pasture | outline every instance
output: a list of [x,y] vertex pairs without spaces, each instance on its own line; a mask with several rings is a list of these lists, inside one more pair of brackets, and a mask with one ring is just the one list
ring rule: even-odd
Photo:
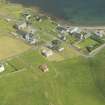
[[29,46],[22,41],[18,39],[10,37],[11,36],[4,35],[6,36],[0,36],[0,60],[13,56],[14,56],[27,50],[31,47]]
[[[65,60],[57,62],[50,62],[45,58],[37,51],[28,51],[21,55],[12,59],[12,60],[7,61],[8,65],[6,66],[10,66],[12,67],[7,68],[7,72],[10,68],[14,71],[11,71],[9,75],[4,74],[0,76],[0,104],[3,105],[43,105],[73,105],[101,105],[105,105],[105,103],[102,92],[103,92],[100,88],[103,83],[101,85],[101,83],[104,79],[97,75],[98,72],[102,73],[103,68],[100,68],[103,64],[101,61],[100,65],[98,62],[98,69],[97,69],[95,60],[99,60],[99,55],[94,59],[86,59],[81,57],[77,57],[72,59]],[[49,68],[49,72],[45,73],[44,73],[38,68],[40,64],[44,64],[42,63],[47,63]],[[101,53],[103,57],[105,57],[103,53],[105,52],[105,51]],[[99,67],[101,70],[100,72]]]

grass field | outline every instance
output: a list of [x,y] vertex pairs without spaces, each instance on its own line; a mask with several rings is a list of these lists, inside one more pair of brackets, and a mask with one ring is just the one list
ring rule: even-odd
[[99,43],[89,38],[88,38],[78,44],[77,46],[78,46],[83,49],[87,47],[88,46],[90,46],[98,44]]
[[7,4],[0,4],[0,15],[1,17],[10,18],[18,19],[20,16],[21,11],[22,12],[24,8],[20,5],[11,4],[5,5]]
[[42,19],[42,22],[34,21],[33,24],[37,30],[37,34],[40,36],[40,40],[46,41],[48,41],[46,42],[51,41],[57,37],[58,33],[56,29],[56,25],[52,23],[49,19]]
[[[105,55],[104,54],[105,51],[101,52],[102,53],[101,58],[100,57],[100,53],[96,58],[92,59],[85,59],[81,57],[77,57],[72,59],[65,60],[57,62],[50,62],[45,58],[37,51],[29,51],[19,56],[12,59],[12,60],[8,61],[8,63],[10,67],[8,68],[7,66],[7,72],[11,67],[11,70],[10,75],[6,75],[5,73],[1,75],[0,80],[0,90],[0,104],[3,105],[43,105],[72,105],[105,105],[104,94],[104,79],[105,81],[104,74],[104,64],[103,62],[99,63],[100,59],[101,59],[104,59]],[[49,71],[48,73],[44,73],[39,70],[39,65],[44,63],[47,63],[49,67]],[[17,68],[16,72],[15,68]]]
[[29,49],[30,47],[27,45],[22,41],[18,39],[12,38],[9,36],[0,36],[0,60],[3,59],[16,55],[25,51]]

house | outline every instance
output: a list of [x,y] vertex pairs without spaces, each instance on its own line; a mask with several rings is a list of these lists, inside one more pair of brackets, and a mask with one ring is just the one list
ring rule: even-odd
[[73,37],[74,35],[77,39],[82,40],[84,39],[84,35],[80,33],[75,33],[77,32],[73,33]]
[[35,44],[37,41],[37,40],[32,33],[27,33],[24,37],[24,38],[27,42],[31,44]]
[[0,72],[2,72],[6,69],[5,68],[3,64],[0,64]]
[[62,26],[58,25],[56,29],[61,33],[63,34],[64,33],[68,30]]
[[76,28],[71,29],[70,33],[72,34],[75,33],[80,33],[80,31],[79,27],[74,27]]
[[62,35],[63,34],[59,34],[58,37],[60,40],[65,41],[66,41],[66,36]]
[[38,40],[34,34],[32,33],[34,32],[28,32],[21,30],[17,30],[17,33],[20,37],[21,38],[30,44],[35,44],[39,41]]
[[49,71],[48,66],[47,64],[43,64],[39,66],[39,69],[43,72],[48,72]]
[[86,39],[90,37],[92,34],[93,33],[87,32],[88,33],[84,34],[84,38]]
[[43,51],[42,49],[42,53],[41,51],[42,55],[44,55],[46,57],[52,56],[53,55],[53,51],[51,50],[44,49]]
[[27,23],[25,22],[18,22],[20,23],[16,23],[14,26],[14,28],[15,28],[19,30],[25,30],[23,29],[27,28]]
[[80,27],[76,27],[72,29],[71,28],[70,35],[76,36],[75,37],[80,40],[86,39],[85,38],[83,32],[78,28]]
[[104,34],[103,31],[98,31],[94,33],[96,34],[94,35],[96,35],[101,38],[101,36],[102,38]]

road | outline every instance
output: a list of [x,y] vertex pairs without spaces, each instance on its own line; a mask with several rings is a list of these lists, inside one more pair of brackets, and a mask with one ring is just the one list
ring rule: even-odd
[[71,47],[78,52],[80,56],[82,56],[86,58],[90,58],[93,57],[97,54],[104,48],[105,48],[105,42],[104,44],[97,48],[91,52],[90,51],[89,55],[84,54],[80,52],[80,50],[76,47],[72,45],[69,46]]

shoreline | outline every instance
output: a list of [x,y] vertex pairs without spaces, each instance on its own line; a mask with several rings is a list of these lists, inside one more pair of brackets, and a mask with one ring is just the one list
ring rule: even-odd
[[86,29],[93,30],[91,29],[96,30],[104,30],[105,29],[105,25],[78,25],[80,24],[76,25],[77,24],[73,25],[73,23],[69,23],[71,22],[64,20],[62,17],[62,19],[54,16],[54,15],[51,14],[46,12],[39,7],[37,6],[27,6],[27,7],[21,4],[8,2],[13,5],[22,5],[23,8],[29,8],[33,10],[33,11],[37,11],[35,12],[41,15],[47,16],[48,18],[48,16],[52,18],[52,20],[53,20],[59,24],[60,24],[65,27],[71,27],[69,28],[79,27],[81,29]]
[[59,24],[60,24],[65,27],[69,27],[68,26],[72,28],[77,27],[81,28],[82,29],[89,29],[89,30],[93,29],[100,30],[104,30],[105,29],[105,25],[89,25],[91,26],[87,25],[73,25],[73,23],[71,23],[68,21],[66,21],[63,19],[56,17],[55,16],[44,11],[40,8],[36,6],[31,8],[36,9],[38,9],[39,14],[46,16],[50,16],[53,20]]
[[72,27],[70,28],[78,27],[82,29],[98,29],[96,30],[100,29],[98,30],[102,29],[105,29],[105,25],[82,25],[76,24],[78,25],[68,22],[70,21],[66,21],[63,19],[61,19],[57,17],[55,17],[55,21],[59,24],[60,24],[65,27]]

